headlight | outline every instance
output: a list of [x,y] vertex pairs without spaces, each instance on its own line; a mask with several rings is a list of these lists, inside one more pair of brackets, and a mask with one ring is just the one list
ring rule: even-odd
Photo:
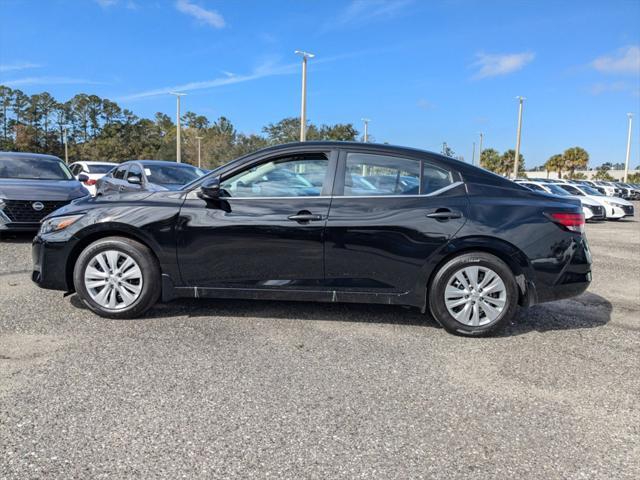
[[40,234],[45,234],[49,233],[63,230],[67,228],[73,224],[82,217],[85,215],[83,213],[78,215],[73,215],[53,217],[46,220],[42,222],[40,229]]

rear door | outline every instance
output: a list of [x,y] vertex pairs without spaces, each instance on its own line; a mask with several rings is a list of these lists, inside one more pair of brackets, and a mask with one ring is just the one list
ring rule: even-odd
[[400,156],[384,153],[378,154],[353,149],[341,153],[336,176],[336,186],[326,227],[325,254],[325,272],[327,284],[342,289],[402,294],[419,290],[425,266],[431,256],[444,247],[449,240],[464,225],[468,202],[465,188],[458,173],[439,166],[437,161],[426,161],[421,157]]

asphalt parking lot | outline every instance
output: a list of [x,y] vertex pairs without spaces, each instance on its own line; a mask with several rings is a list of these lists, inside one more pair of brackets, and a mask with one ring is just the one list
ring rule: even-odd
[[216,301],[180,301],[156,307],[143,320],[102,320],[81,307],[75,296],[63,298],[60,292],[41,291],[30,282],[30,238],[22,235],[0,241],[0,478],[337,478],[640,478],[640,223],[636,220],[587,225],[587,234],[594,258],[594,279],[589,292],[575,299],[536,306],[520,313],[517,321],[499,335],[485,340],[454,337],[417,312],[396,307],[272,302]]

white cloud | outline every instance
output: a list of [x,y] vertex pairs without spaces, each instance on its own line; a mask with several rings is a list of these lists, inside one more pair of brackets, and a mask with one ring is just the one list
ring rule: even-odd
[[219,13],[214,10],[208,10],[193,3],[188,0],[177,0],[175,5],[178,11],[195,18],[201,22],[209,25],[215,28],[222,29],[225,25],[225,20]]
[[349,5],[338,14],[336,18],[324,24],[323,30],[327,31],[337,27],[343,27],[347,25],[360,24],[365,24],[377,20],[390,19],[400,14],[404,8],[413,2],[413,0],[352,0]]
[[473,77],[477,79],[508,74],[519,70],[532,61],[535,57],[534,52],[521,52],[523,53],[503,54],[493,54],[477,53],[475,62],[471,65],[479,69]]
[[167,94],[173,91],[187,92],[197,90],[216,88],[222,86],[246,82],[272,76],[293,74],[299,70],[299,64],[278,65],[271,63],[266,63],[261,65],[248,74],[242,75],[237,75],[230,72],[223,72],[224,76],[209,80],[191,82],[183,84],[149,90],[120,97],[118,100],[123,101],[134,100],[149,97]]
[[117,4],[118,0],[95,0],[101,7],[105,8],[113,6],[116,4]]
[[42,65],[37,64],[28,62],[19,62],[11,64],[0,64],[0,73],[8,72],[19,71],[27,69],[38,68]]
[[35,85],[70,85],[74,84],[95,85],[101,85],[105,83],[99,82],[84,79],[68,77],[46,76],[41,77],[28,77],[6,81],[2,81],[2,84],[11,87]]
[[417,102],[418,109],[419,108],[423,110],[430,110],[434,108],[434,104],[431,102],[423,98],[420,98]]
[[627,73],[636,74],[640,73],[640,46],[634,45],[618,49],[614,54],[606,55],[597,58],[591,62],[591,66],[598,71],[609,74],[614,73]]

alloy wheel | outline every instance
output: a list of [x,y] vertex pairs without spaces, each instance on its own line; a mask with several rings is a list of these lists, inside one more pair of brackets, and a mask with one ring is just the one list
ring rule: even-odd
[[117,250],[107,250],[97,253],[88,263],[84,275],[84,285],[91,298],[103,308],[111,310],[119,310],[129,307],[138,299],[142,291],[143,279],[142,272],[139,266],[133,258],[127,254]]
[[496,320],[506,307],[507,295],[506,287],[502,279],[496,272],[489,268],[481,266],[470,266],[463,268],[452,274],[446,285],[444,296],[446,308],[456,321],[468,326],[481,326],[486,325]]

